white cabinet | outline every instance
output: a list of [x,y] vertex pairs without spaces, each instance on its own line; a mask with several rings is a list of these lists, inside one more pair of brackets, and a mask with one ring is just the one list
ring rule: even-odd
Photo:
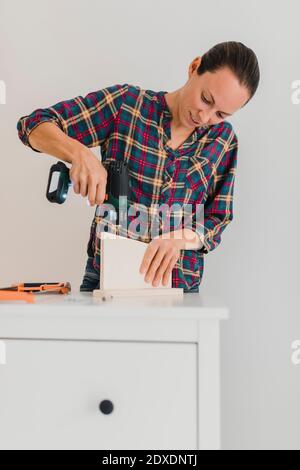
[[227,317],[227,310],[215,302],[204,299],[198,294],[185,294],[183,298],[169,297],[113,299],[105,302],[94,299],[90,293],[80,295],[39,297],[36,304],[0,303],[0,449],[116,449],[179,450],[220,449],[219,322]]
[[49,448],[64,449],[142,449],[175,448],[197,449],[197,402],[196,369],[197,353],[195,344],[185,344],[82,341],[8,340],[4,342],[6,347],[6,365],[0,368],[0,445],[2,449],[15,448],[45,449]]

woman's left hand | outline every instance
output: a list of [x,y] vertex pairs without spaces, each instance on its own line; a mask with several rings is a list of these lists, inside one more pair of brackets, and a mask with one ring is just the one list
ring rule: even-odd
[[149,244],[144,255],[140,268],[140,273],[145,275],[145,282],[152,282],[152,287],[157,287],[162,280],[162,285],[166,286],[168,282],[174,267],[180,255],[180,250],[184,249],[185,243],[185,239],[173,239],[175,232],[164,233],[161,237],[153,239]]

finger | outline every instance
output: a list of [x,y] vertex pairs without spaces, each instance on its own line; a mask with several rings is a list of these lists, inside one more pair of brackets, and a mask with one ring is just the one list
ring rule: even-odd
[[160,246],[160,247],[153,259],[149,267],[145,277],[145,281],[148,282],[152,282],[155,276],[157,271],[159,268],[166,253],[166,250]]
[[87,182],[86,178],[82,177],[80,180],[80,194],[84,197],[88,196],[87,195]]
[[168,284],[170,277],[172,273],[172,271],[179,257],[179,255],[177,255],[172,257],[166,270],[163,276],[163,280],[162,282],[163,286],[166,286]]
[[99,205],[103,203],[105,198],[106,192],[106,181],[100,181],[102,182],[98,183],[96,190],[96,204]]
[[79,185],[79,180],[77,174],[74,174],[70,173],[70,177],[73,187],[74,192],[77,194],[79,193],[80,183]]
[[97,187],[95,181],[91,179],[89,180],[88,189],[88,199],[91,206],[92,206],[95,204],[96,196],[96,191]]
[[78,194],[80,193],[80,187],[79,183],[74,183],[73,188],[75,193]]
[[164,257],[161,263],[159,268],[157,269],[156,274],[153,280],[153,286],[156,287],[159,285],[161,281],[164,274],[168,267],[170,262],[174,255],[173,256],[173,252],[169,253],[167,253]]
[[140,267],[140,273],[142,274],[146,273],[150,265],[152,260],[156,253],[158,249],[158,245],[157,245],[152,242],[151,242],[147,248],[143,257]]

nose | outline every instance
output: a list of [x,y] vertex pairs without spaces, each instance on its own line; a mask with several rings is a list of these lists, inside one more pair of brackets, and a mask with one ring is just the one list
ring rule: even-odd
[[199,112],[199,119],[204,125],[208,123],[211,118],[213,114],[213,110],[210,111],[208,110],[204,111]]

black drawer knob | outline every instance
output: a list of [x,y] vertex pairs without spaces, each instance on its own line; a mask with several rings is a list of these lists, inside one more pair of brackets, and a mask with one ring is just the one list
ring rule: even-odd
[[108,414],[112,413],[114,407],[112,402],[109,400],[103,400],[102,402],[101,400],[99,407],[100,411],[104,414]]

